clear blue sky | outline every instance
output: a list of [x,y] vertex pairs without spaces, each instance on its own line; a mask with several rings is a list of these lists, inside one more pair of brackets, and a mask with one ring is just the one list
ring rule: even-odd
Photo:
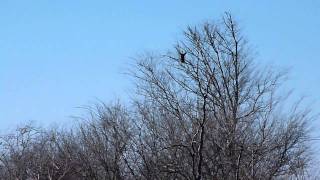
[[227,1],[215,0],[163,0],[159,1],[143,0],[112,1],[105,0],[0,0],[0,130],[31,120],[44,125],[55,123],[66,123],[72,121],[70,116],[82,114],[76,107],[90,104],[98,99],[105,101],[116,99],[126,100],[130,91],[130,83],[128,79],[123,73],[132,61],[131,57],[147,50],[167,50],[177,40],[185,26],[197,24],[207,20],[219,18],[226,11],[230,11],[239,21],[244,33],[248,37],[250,44],[257,53],[256,62],[271,63],[281,67],[291,67],[290,85],[299,93],[307,95],[320,104],[320,69],[320,1],[314,0],[270,0],[266,1],[248,0],[231,0]]

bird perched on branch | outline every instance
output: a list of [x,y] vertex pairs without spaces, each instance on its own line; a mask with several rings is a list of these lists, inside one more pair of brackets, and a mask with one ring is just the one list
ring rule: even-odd
[[185,58],[186,52],[179,51],[180,57],[180,59],[181,63],[185,63]]

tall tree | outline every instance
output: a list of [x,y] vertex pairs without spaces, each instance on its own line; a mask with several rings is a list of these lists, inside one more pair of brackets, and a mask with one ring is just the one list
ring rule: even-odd
[[[144,163],[142,167],[147,180],[151,177],[157,179],[177,178],[182,179],[270,179],[297,174],[303,170],[308,163],[306,140],[309,137],[306,124],[310,118],[308,109],[299,108],[299,104],[292,104],[291,109],[278,91],[283,79],[283,73],[276,72],[271,69],[262,68],[255,64],[246,40],[241,33],[238,25],[228,12],[219,23],[206,23],[199,27],[188,27],[184,34],[184,38],[175,47],[178,51],[169,52],[166,56],[149,55],[141,58],[133,75],[137,78],[137,89],[142,98],[137,102],[143,131],[141,154]],[[186,52],[181,63],[181,52]]]

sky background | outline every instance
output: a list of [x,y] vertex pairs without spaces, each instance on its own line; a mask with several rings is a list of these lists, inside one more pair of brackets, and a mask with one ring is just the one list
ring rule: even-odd
[[233,0],[222,1],[212,0],[163,0],[159,1],[143,0],[119,0],[115,1],[107,0],[0,0],[0,132],[16,126],[27,121],[32,121],[45,126],[52,124],[66,125],[75,122],[70,116],[79,116],[84,111],[76,107],[89,105],[100,100],[106,102],[117,99],[127,101],[133,86],[125,73],[132,63],[135,56],[146,51],[164,51],[170,48],[181,36],[181,31],[188,25],[195,25],[208,20],[219,19],[225,11],[231,12],[238,21],[255,54],[256,63],[272,64],[277,67],[284,68],[290,68],[289,87],[295,89],[298,94],[305,95],[314,103],[315,110],[319,109],[320,103],[320,69],[320,44],[320,1],[314,0],[270,0],[266,1],[248,0],[237,1]]

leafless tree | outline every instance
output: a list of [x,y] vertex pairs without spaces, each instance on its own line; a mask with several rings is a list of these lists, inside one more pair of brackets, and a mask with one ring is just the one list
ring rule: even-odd
[[90,109],[90,117],[86,117],[79,125],[78,128],[67,132],[55,130],[40,130],[31,125],[27,125],[17,129],[15,133],[1,137],[0,175],[0,179],[25,180],[27,179],[38,180],[46,179],[51,180],[94,179],[118,179],[133,179],[134,175],[132,160],[130,156],[129,148],[131,140],[134,136],[130,117],[126,109],[118,104],[108,106],[102,104]]
[[31,125],[26,125],[17,129],[16,133],[7,135],[1,138],[1,155],[0,159],[1,163],[1,179],[11,179],[15,180],[19,179],[31,179],[38,180],[42,179],[57,180],[62,180],[71,172],[72,166],[69,160],[69,155],[63,150],[61,146],[63,142],[56,138],[57,136],[55,131],[44,131]]
[[[219,23],[206,23],[199,27],[188,27],[184,34],[185,39],[179,42],[175,48],[179,52],[169,52],[167,56],[148,55],[141,58],[132,74],[137,80],[137,91],[140,96],[136,103],[141,122],[141,154],[143,169],[142,173],[148,179],[255,179],[275,179],[300,174],[308,164],[308,150],[307,146],[308,132],[307,123],[311,118],[309,109],[300,108],[299,103],[290,106],[278,90],[283,80],[284,73],[279,73],[270,69],[262,68],[254,63],[250,50],[245,39],[241,33],[238,25],[228,12]],[[186,52],[182,63],[179,57],[181,51]]]
[[131,164],[128,163],[129,159],[128,147],[131,141],[130,141],[133,136],[131,122],[129,114],[125,108],[120,105],[107,106],[104,104],[100,104],[94,109],[90,108],[90,117],[80,124],[79,130],[77,134],[77,141],[80,147],[77,153],[74,157],[78,157],[77,161],[80,162],[80,168],[86,179],[124,179],[132,176]]

